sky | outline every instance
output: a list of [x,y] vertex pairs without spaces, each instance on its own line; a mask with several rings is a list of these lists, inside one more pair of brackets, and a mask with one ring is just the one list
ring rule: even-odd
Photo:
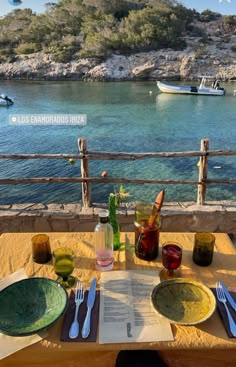
[[236,0],[184,0],[178,1],[183,4],[185,7],[189,8],[193,8],[197,10],[199,12],[201,12],[206,9],[210,9],[212,11],[217,12],[224,15],[236,15]]
[[[236,15],[236,0],[180,0],[178,1],[188,8],[193,8],[200,12],[206,9],[210,9],[211,11],[218,12],[224,15]],[[13,0],[0,0],[0,16],[5,15],[10,12],[14,9],[19,8],[17,9],[30,8],[37,13],[41,13],[45,11],[45,3],[50,2],[56,2],[59,0],[22,0],[22,4],[16,7],[10,4]]]
[[10,4],[11,0],[0,0],[0,16],[6,15],[8,13],[15,9],[31,8],[34,11],[38,13],[41,13],[45,11],[46,9],[44,5],[49,2],[57,2],[57,0],[22,0],[22,4],[18,6],[14,6]]

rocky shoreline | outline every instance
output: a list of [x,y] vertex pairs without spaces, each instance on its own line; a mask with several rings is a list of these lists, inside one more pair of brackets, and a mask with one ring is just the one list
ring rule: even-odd
[[213,76],[223,81],[236,80],[236,29],[226,30],[221,19],[203,23],[204,22],[197,21],[192,24],[202,33],[200,37],[186,32],[182,38],[186,45],[184,50],[178,51],[171,49],[162,49],[155,51],[136,53],[130,55],[114,54],[102,61],[95,58],[81,58],[75,55],[70,62],[64,63],[54,62],[52,55],[41,52],[25,55],[17,55],[14,62],[0,63],[0,80],[73,80],[96,81],[124,81],[147,80],[198,80],[200,75],[208,75]]
[[132,54],[128,56],[115,54],[102,62],[97,59],[79,58],[67,63],[59,63],[53,62],[50,55],[41,52],[28,55],[24,55],[18,56],[15,62],[0,64],[0,80],[74,80],[97,81],[123,81],[146,80],[197,80],[200,75],[209,75],[214,76],[223,81],[227,81],[236,79],[236,53],[232,49],[232,45],[236,45],[236,35],[231,37],[231,41],[227,44],[221,39],[216,39],[206,45],[201,45],[200,39],[195,38],[188,41],[188,47],[182,51],[175,51],[171,49],[165,49],[143,53]]

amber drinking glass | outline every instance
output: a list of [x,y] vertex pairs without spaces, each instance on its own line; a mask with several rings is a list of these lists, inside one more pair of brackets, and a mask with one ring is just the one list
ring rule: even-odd
[[215,237],[213,234],[209,233],[205,233],[201,232],[202,233],[196,233],[194,239],[193,260],[194,263],[200,266],[207,266],[211,264],[212,262],[214,250],[215,242]]
[[161,280],[162,279],[167,279],[180,276],[179,275],[179,270],[182,260],[182,246],[178,243],[171,241],[172,242],[167,242],[162,245],[162,263],[164,267],[160,273]]
[[59,248],[58,248],[53,251],[54,269],[55,272],[58,276],[57,280],[60,284],[66,288],[69,288],[73,286],[75,282],[75,278],[70,274],[73,272],[74,268],[74,255],[72,249],[67,247],[61,247]]
[[51,253],[50,243],[49,238],[46,234],[38,234],[34,236],[33,236],[31,240],[32,246],[32,255],[33,261],[37,263],[42,264],[46,263],[50,261],[52,256]]

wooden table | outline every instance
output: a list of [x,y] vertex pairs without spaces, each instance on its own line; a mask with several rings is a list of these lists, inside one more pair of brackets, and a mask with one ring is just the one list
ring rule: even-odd
[[[208,367],[236,366],[236,339],[228,338],[217,311],[205,322],[194,327],[188,327],[172,325],[175,342],[166,342],[119,344],[109,344],[101,345],[97,343],[69,343],[61,342],[59,338],[63,320],[61,319],[52,327],[48,331],[48,336],[40,342],[24,349],[0,361],[0,367],[37,367],[41,366],[56,367],[88,367],[92,366],[113,367],[118,351],[124,349],[155,349],[160,351],[163,357],[171,367],[196,367],[202,364]],[[161,233],[160,243],[170,240],[180,242],[183,246],[183,257],[181,271],[183,277],[189,277],[200,280],[212,288],[217,280],[222,279],[229,286],[234,286],[236,282],[236,251],[227,234],[216,234],[216,246],[212,265],[205,268],[193,264],[192,259],[193,239],[194,233]],[[32,262],[31,253],[31,241],[32,233],[13,233],[0,235],[0,256],[1,262],[0,275],[1,279],[24,267],[28,276],[43,276],[56,279],[53,269],[52,263],[41,265]],[[61,245],[65,245],[73,248],[76,257],[74,274],[88,286],[93,277],[97,276],[99,287],[100,281],[100,272],[95,270],[94,261],[94,233],[48,233],[52,250]],[[134,233],[121,233],[121,239],[124,244],[120,251],[115,252],[115,261],[114,270],[136,269],[157,270],[157,274],[162,267],[160,254],[154,262],[147,262],[137,259],[134,253]]]

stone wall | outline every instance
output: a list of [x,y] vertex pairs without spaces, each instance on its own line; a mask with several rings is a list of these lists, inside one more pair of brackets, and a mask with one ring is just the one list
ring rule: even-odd
[[[90,208],[84,208],[79,204],[35,204],[30,204],[0,205],[0,232],[72,232],[93,231],[98,219],[98,209],[107,206],[104,204],[95,204]],[[166,203],[163,207],[161,212],[162,222],[162,231],[167,232],[194,232],[198,231],[221,232],[228,233],[232,238],[236,238],[236,202],[224,201],[220,202],[208,202],[203,207],[193,202],[171,203]],[[135,203],[125,203],[117,210],[122,231],[133,232],[134,213]]]

